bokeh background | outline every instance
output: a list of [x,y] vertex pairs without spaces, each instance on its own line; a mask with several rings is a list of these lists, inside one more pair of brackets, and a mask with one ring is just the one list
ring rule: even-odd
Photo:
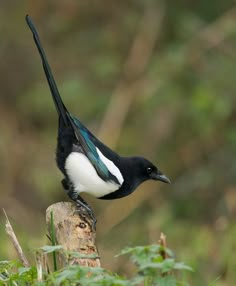
[[[57,127],[57,117],[38,55],[30,32],[25,23],[25,14],[29,13],[37,26],[64,101],[70,111],[81,119],[98,137],[123,155],[143,155],[157,164],[163,172],[171,178],[173,185],[150,182],[145,183],[130,197],[115,201],[102,201],[85,197],[94,208],[98,219],[98,235],[97,240],[103,266],[121,274],[129,274],[132,270],[127,260],[113,257],[125,246],[157,243],[161,231],[167,235],[168,246],[175,251],[177,258],[191,265],[196,270],[189,278],[191,285],[208,285],[215,280],[214,285],[236,285],[236,228],[235,224],[236,212],[236,96],[236,3],[230,0],[188,1],[116,0],[37,0],[31,1],[1,0],[0,7],[0,207],[5,208],[26,253],[33,261],[33,250],[47,243],[45,227],[45,209],[52,203],[67,199],[60,184],[62,176],[54,164]],[[16,258],[14,250],[5,233],[3,216],[1,212],[0,237],[0,260]]]

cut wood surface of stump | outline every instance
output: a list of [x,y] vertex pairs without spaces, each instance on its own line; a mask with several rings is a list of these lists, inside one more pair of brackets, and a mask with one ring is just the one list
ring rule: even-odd
[[100,260],[95,242],[96,232],[92,228],[92,223],[90,217],[85,215],[84,213],[79,210],[75,204],[68,202],[58,202],[48,207],[46,211],[46,218],[47,228],[50,235],[51,233],[51,218],[53,214],[53,221],[55,233],[55,238],[58,245],[61,245],[66,252],[75,252],[79,253],[79,257],[72,256],[68,262],[68,257],[62,252],[60,253],[59,258],[61,266],[63,266],[67,263],[72,264],[77,264],[81,266],[85,266],[96,267],[100,266]]

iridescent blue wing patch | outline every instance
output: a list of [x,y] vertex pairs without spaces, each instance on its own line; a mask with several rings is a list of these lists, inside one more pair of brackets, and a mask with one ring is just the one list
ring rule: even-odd
[[94,144],[91,139],[87,129],[83,126],[79,120],[71,115],[70,115],[72,127],[73,127],[75,134],[75,135],[83,150],[85,154],[89,159],[92,164],[100,177],[105,181],[111,181],[119,185],[120,185],[120,183],[116,177],[109,171],[107,167],[100,158],[95,145]]

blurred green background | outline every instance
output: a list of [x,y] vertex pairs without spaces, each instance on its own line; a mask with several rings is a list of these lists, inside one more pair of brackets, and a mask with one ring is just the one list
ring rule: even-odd
[[[213,285],[236,285],[236,228],[235,224],[236,210],[236,167],[235,163],[236,149],[236,80],[236,1],[224,0],[195,1],[87,0],[37,0],[31,1],[1,0],[0,5],[0,162],[0,207],[6,210],[27,255],[33,259],[33,249],[47,243],[45,225],[45,209],[52,203],[67,199],[60,184],[62,176],[54,163],[57,128],[57,116],[42,69],[40,60],[24,18],[27,13],[31,15],[38,29],[64,101],[69,110],[78,117],[101,139],[123,155],[141,154],[153,161],[173,182],[171,186],[153,182],[145,183],[130,197],[115,201],[102,201],[85,197],[94,208],[98,219],[98,231],[97,242],[104,267],[128,275],[132,270],[126,260],[114,257],[123,247],[127,246],[157,243],[161,231],[167,235],[168,246],[176,252],[177,258],[191,265],[195,270],[189,279],[191,285],[206,285],[220,277]],[[4,229],[4,219],[1,213],[0,222],[0,260],[17,257]]]

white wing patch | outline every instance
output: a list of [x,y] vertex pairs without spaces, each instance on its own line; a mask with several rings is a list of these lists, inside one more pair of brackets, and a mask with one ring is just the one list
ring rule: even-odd
[[100,158],[110,172],[110,173],[116,177],[120,184],[121,186],[124,181],[124,179],[120,171],[116,165],[110,160],[103,155],[100,150],[96,147],[97,152]]
[[[113,192],[119,189],[120,185],[110,182],[106,182],[101,179],[98,175],[95,169],[89,160],[84,154],[76,152],[72,152],[67,158],[65,164],[65,168],[70,179],[75,189],[78,193],[85,192],[92,195],[96,197],[101,197]],[[124,180],[118,168],[97,149],[98,154],[103,162],[107,167],[112,174],[117,177],[118,181],[122,184]]]

